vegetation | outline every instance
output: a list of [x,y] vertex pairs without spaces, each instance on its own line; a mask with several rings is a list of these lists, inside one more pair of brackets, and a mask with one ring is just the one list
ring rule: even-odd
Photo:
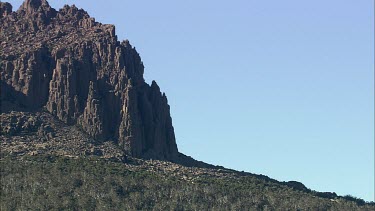
[[193,182],[185,180],[181,177],[169,175],[165,176],[155,171],[150,171],[146,169],[134,171],[123,163],[94,158],[74,158],[47,156],[38,156],[6,157],[0,160],[1,185],[0,210],[147,210],[373,210],[374,206],[370,204],[359,205],[355,202],[341,198],[331,199],[319,197],[313,194],[294,189],[290,187],[250,176],[242,177],[238,179],[208,176],[199,178]]

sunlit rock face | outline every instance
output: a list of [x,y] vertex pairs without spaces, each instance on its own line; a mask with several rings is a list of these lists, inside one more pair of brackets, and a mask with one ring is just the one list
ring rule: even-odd
[[44,107],[57,118],[67,124],[80,126],[89,135],[99,140],[111,140],[121,147],[126,153],[132,156],[172,160],[178,155],[178,151],[166,96],[160,92],[158,85],[153,81],[151,85],[146,84],[143,77],[144,67],[138,52],[127,41],[119,42],[115,33],[115,26],[98,23],[83,10],[73,6],[65,6],[58,11],[50,7],[46,0],[26,0],[16,12],[12,12],[12,6],[8,3],[0,2],[0,41],[1,101],[14,101],[23,106],[32,109],[36,109]]

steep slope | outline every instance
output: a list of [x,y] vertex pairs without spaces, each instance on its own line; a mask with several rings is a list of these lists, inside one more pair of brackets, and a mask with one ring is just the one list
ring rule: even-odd
[[151,86],[145,83],[143,76],[144,69],[141,59],[135,49],[126,40],[120,43],[117,39],[114,26],[98,23],[84,11],[73,6],[66,6],[58,11],[50,7],[46,0],[26,0],[16,12],[12,12],[12,6],[8,3],[0,3],[1,46],[0,57],[1,83],[1,100],[14,102],[27,109],[37,109],[45,106],[48,111],[60,120],[69,125],[78,125],[91,136],[98,140],[111,140],[119,146],[129,155],[137,157],[148,157],[172,160],[178,156],[178,151],[166,96],[160,92],[158,85],[153,81]]

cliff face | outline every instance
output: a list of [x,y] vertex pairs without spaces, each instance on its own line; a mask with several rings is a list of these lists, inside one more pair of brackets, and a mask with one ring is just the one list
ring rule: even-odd
[[114,26],[98,23],[84,11],[73,6],[65,6],[58,11],[50,7],[46,0],[26,0],[16,12],[12,12],[12,6],[8,3],[0,2],[0,43],[1,101],[11,101],[30,109],[37,109],[45,106],[48,111],[60,120],[69,125],[78,125],[91,136],[99,140],[111,140],[121,147],[127,154],[137,157],[148,157],[172,160],[178,156],[178,152],[168,104],[166,96],[160,92],[158,85],[153,81],[151,85],[146,84],[143,77],[144,69],[140,56],[128,41],[119,42],[116,35]]

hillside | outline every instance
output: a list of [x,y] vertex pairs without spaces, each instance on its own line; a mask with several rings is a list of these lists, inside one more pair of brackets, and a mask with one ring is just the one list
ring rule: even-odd
[[1,158],[1,196],[1,210],[120,210],[373,210],[374,205],[358,205],[356,201],[351,201],[341,197],[332,199],[320,197],[314,192],[308,192],[277,183],[274,181],[257,176],[224,169],[215,170],[192,167],[186,167],[167,162],[159,161],[130,160],[124,163],[95,158],[69,158],[50,156],[23,156],[25,157]]
[[58,11],[51,7],[46,0],[26,0],[16,12],[9,3],[0,2],[0,74],[1,78],[0,107],[0,171],[1,179],[0,210],[374,210],[375,204],[350,196],[339,196],[335,193],[313,191],[296,181],[280,182],[266,176],[236,171],[194,160],[178,151],[167,98],[154,80],[149,86],[143,78],[144,68],[141,58],[129,41],[118,41],[115,31],[115,26],[96,22],[87,12],[74,6],[65,6]]

